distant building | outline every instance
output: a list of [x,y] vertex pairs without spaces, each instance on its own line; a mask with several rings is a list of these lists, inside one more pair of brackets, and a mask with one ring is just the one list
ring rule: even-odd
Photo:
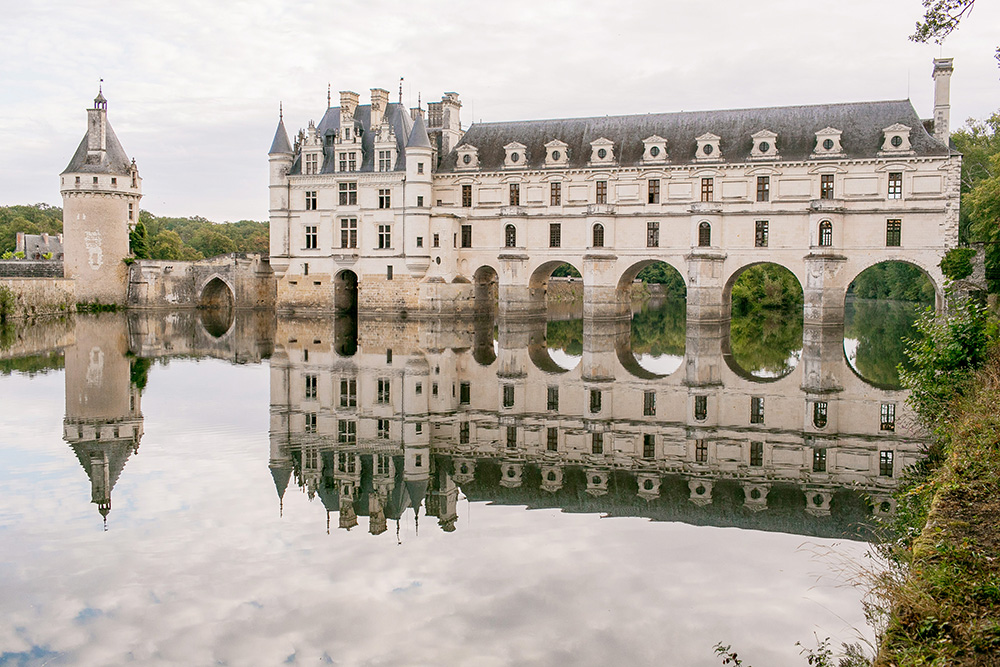
[[44,233],[39,235],[27,234],[23,232],[17,232],[15,252],[23,252],[26,259],[39,260],[47,259],[63,261],[63,234],[51,235]]

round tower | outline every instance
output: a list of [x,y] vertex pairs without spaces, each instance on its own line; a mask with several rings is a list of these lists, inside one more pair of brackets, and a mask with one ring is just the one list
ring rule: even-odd
[[279,122],[269,152],[269,199],[270,239],[270,264],[280,279],[289,265],[289,219],[288,172],[292,165],[294,156],[283,121],[283,111],[279,105]]
[[106,304],[125,304],[128,269],[123,260],[130,255],[129,232],[138,220],[141,195],[141,179],[134,161],[129,159],[107,120],[107,101],[100,91],[88,113],[87,132],[66,169],[61,174],[60,190],[63,198],[64,265],[65,277],[74,279],[78,302],[98,302]]

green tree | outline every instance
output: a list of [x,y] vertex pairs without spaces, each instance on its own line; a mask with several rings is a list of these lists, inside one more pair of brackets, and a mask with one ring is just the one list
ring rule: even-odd
[[986,120],[968,119],[964,127],[952,133],[952,139],[957,149],[962,153],[961,182],[960,186],[962,201],[960,212],[960,241],[965,242],[980,240],[971,231],[971,224],[969,195],[981,181],[994,177],[998,174],[992,160],[993,156],[1000,154],[1000,112],[995,112]]
[[[940,45],[948,35],[959,27],[962,20],[971,14],[976,0],[921,0],[925,11],[922,20],[917,22],[914,33],[910,36],[910,40],[921,43],[933,42]],[[997,47],[995,57],[1000,65],[1000,47]]]
[[151,245],[150,258],[161,260],[194,260],[203,258],[202,254],[188,246],[186,246],[178,233],[165,228],[154,237]]
[[636,277],[644,283],[664,285],[665,295],[669,298],[684,298],[686,295],[686,287],[683,279],[680,273],[675,269],[669,265],[663,262],[656,262],[641,270]]
[[985,242],[985,263],[988,291],[992,293],[1000,292],[1000,152],[991,156],[992,175],[979,181],[963,199],[963,203],[967,204],[973,239]]
[[149,250],[149,245],[146,227],[141,218],[129,233],[129,239],[130,251],[136,259],[146,259],[150,257]]
[[747,268],[735,281],[731,294],[733,316],[745,315],[760,311],[800,307],[803,302],[803,292],[800,284],[793,274],[783,267],[773,264],[759,264]]

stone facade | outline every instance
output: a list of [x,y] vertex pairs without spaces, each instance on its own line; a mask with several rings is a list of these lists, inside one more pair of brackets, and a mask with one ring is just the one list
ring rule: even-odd
[[221,307],[225,309],[272,309],[275,303],[275,282],[267,260],[255,254],[235,253],[197,261],[137,260],[130,267],[127,304],[130,308],[172,308]]
[[0,260],[0,278],[17,277],[46,278],[62,278],[64,274],[63,261],[51,260]]
[[0,278],[0,286],[6,287],[14,294],[15,302],[13,317],[24,318],[39,315],[62,313],[74,310],[77,302],[75,280],[60,278],[39,278],[23,277],[21,278]]
[[[280,309],[335,310],[337,299],[327,293],[341,284],[356,284],[361,311],[387,307],[428,312],[473,311],[479,286],[496,285],[501,311],[510,316],[538,314],[544,307],[548,279],[555,267],[568,262],[583,275],[585,313],[594,318],[618,318],[627,312],[627,288],[640,270],[656,260],[677,268],[693,297],[689,306],[705,317],[727,318],[730,286],[744,269],[759,262],[773,262],[792,270],[806,291],[807,317],[837,317],[848,285],[861,271],[880,261],[901,260],[922,268],[940,290],[944,280],[937,265],[944,250],[957,245],[960,157],[947,146],[949,59],[935,60],[935,121],[923,121],[907,101],[475,124],[462,133],[458,95],[448,93],[425,113],[386,102],[385,90],[373,89],[371,105],[358,105],[358,94],[342,92],[340,108],[329,106],[318,125],[311,123],[291,144],[281,119],[270,152],[271,259],[279,282],[278,305]],[[307,274],[323,277],[307,291],[288,287],[307,281]]]

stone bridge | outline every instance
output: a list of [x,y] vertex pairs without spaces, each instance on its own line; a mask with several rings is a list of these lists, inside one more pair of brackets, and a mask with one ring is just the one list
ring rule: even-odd
[[267,308],[274,308],[275,282],[267,259],[255,254],[234,253],[196,261],[138,260],[130,266],[127,299],[127,307],[132,308],[170,309],[194,307],[225,310]]

